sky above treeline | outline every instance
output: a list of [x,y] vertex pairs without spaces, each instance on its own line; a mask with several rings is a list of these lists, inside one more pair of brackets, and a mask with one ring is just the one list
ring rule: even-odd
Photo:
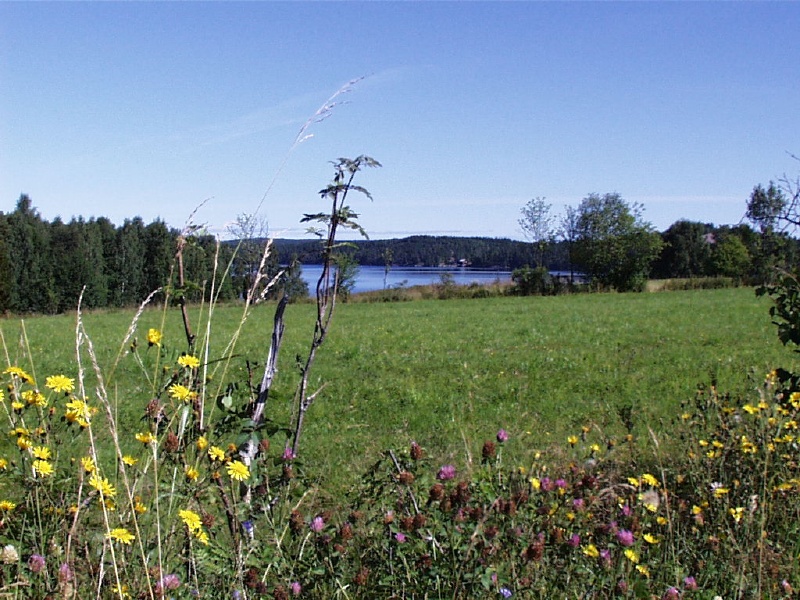
[[[800,2],[568,2],[317,2],[71,3],[0,3],[0,211],[12,211],[20,194],[26,192],[45,219],[106,216],[119,226],[127,218],[160,219],[179,229],[189,218],[222,236],[238,215],[256,213],[278,237],[303,237],[302,214],[326,209],[316,193],[332,178],[331,159],[368,154],[384,164],[356,180],[372,192],[375,202],[353,197],[351,203],[373,240],[420,234],[521,238],[519,210],[530,198],[545,197],[556,216],[591,193],[619,192],[626,201],[643,205],[645,218],[661,231],[679,219],[734,225],[744,218],[747,199],[754,185],[800,174],[800,113],[797,103],[800,93]],[[326,119],[314,118],[333,95]]]

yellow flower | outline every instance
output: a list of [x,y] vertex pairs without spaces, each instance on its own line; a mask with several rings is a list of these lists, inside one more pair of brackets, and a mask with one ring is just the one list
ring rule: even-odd
[[50,389],[58,393],[67,392],[72,392],[74,389],[74,380],[63,375],[54,375],[46,378],[45,386]]
[[138,459],[130,455],[125,455],[122,457],[122,461],[125,465],[130,466],[135,466],[138,461]]
[[144,444],[148,444],[154,442],[156,438],[149,431],[144,433],[137,433],[135,436],[136,440]]
[[202,452],[203,451],[208,447],[208,439],[203,436],[201,436],[197,439],[196,444],[197,450]]
[[217,461],[222,462],[225,458],[225,452],[220,448],[216,446],[212,446],[208,451],[208,454],[212,461]]
[[67,403],[65,417],[68,422],[77,422],[82,427],[89,427],[90,422],[93,411],[85,401],[74,399]]
[[17,445],[20,450],[27,450],[32,447],[32,443],[29,438],[23,436],[19,436],[17,440]]
[[131,544],[136,537],[125,528],[116,528],[111,530],[110,530],[106,536],[107,539],[115,540],[127,545]]
[[570,435],[567,439],[568,443],[572,446],[574,446],[578,443],[579,439],[578,436],[574,435]]
[[4,401],[5,399],[5,395],[3,391],[1,389],[0,392],[0,402]]
[[599,555],[599,551],[594,544],[590,544],[583,548],[583,554],[591,558],[597,558]]
[[15,366],[11,366],[4,370],[4,374],[9,374],[29,384],[34,385],[34,380],[30,375],[20,368]]
[[191,466],[187,466],[185,470],[185,474],[187,478],[191,481],[196,481],[199,475],[199,471],[195,468]]
[[737,524],[741,521],[744,515],[744,507],[738,507],[736,508],[730,508],[729,513]]
[[199,367],[200,363],[199,359],[194,356],[190,355],[183,355],[178,358],[178,364],[186,368],[195,369]]
[[96,468],[94,461],[91,457],[87,456],[81,458],[81,464],[83,468],[87,473],[91,473],[95,472]]
[[661,516],[658,516],[656,520],[658,524],[662,526],[667,524],[669,522],[668,521],[665,517]]
[[638,564],[639,560],[639,557],[635,550],[629,548],[624,551],[624,553],[625,557],[631,562],[634,564]]
[[647,473],[646,473],[641,476],[641,480],[653,487],[657,487],[659,484],[658,480],[651,474]]
[[96,474],[94,474],[90,477],[89,482],[90,486],[101,492],[102,495],[110,498],[116,496],[116,490],[105,477],[103,478]]
[[6,470],[8,467],[8,460],[4,458],[0,458],[0,470]]
[[636,565],[636,570],[642,575],[647,578],[651,577],[650,576],[649,568],[645,565]]
[[36,390],[27,390],[22,392],[21,397],[27,404],[42,407],[46,406],[47,402],[45,396]]
[[541,487],[541,483],[540,479],[535,477],[530,477],[529,481],[533,489],[538,491]]
[[124,584],[121,584],[112,586],[112,593],[123,598],[130,598],[129,587]]
[[43,460],[49,460],[52,455],[50,449],[44,446],[40,446],[32,448],[32,453],[35,458]]
[[714,487],[713,492],[714,496],[719,498],[729,493],[729,489],[724,487]]
[[134,511],[138,514],[142,514],[148,511],[148,506],[144,505],[141,501],[137,500],[134,505]]
[[643,535],[643,539],[650,544],[654,545],[660,543],[660,540],[651,534],[650,533],[646,533]]
[[7,500],[3,500],[1,501],[0,502],[0,511],[11,511],[16,507],[15,503]]
[[162,338],[162,334],[159,330],[152,328],[148,329],[147,337],[148,345],[151,346],[155,345],[160,347]]
[[641,484],[638,478],[634,477],[628,477],[627,480],[630,485],[637,487]]
[[54,469],[51,463],[45,460],[35,460],[32,465],[34,473],[44,477],[50,476],[54,473]]
[[191,532],[194,532],[200,529],[202,525],[202,521],[198,513],[188,509],[179,511],[179,516]]
[[13,410],[17,411],[21,411],[25,406],[25,404],[19,401],[14,400],[16,401],[12,401],[11,406]]
[[250,473],[248,468],[245,464],[237,460],[232,462],[227,465],[227,471],[230,477],[238,481],[242,481],[250,477]]
[[748,404],[746,404],[742,407],[745,412],[752,415],[755,414],[759,412],[759,407]]
[[182,401],[188,402],[192,398],[194,394],[191,390],[184,386],[180,384],[174,384],[169,387],[169,393],[172,398]]
[[201,529],[199,529],[195,532],[195,536],[202,544],[207,545],[209,544],[209,539],[208,535],[206,531]]

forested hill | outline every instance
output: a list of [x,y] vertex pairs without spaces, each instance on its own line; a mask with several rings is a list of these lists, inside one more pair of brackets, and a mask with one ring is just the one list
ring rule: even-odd
[[[535,264],[534,249],[531,243],[499,238],[439,236],[413,236],[401,239],[369,240],[352,241],[354,248],[342,250],[351,253],[358,264],[384,266],[387,262],[396,266],[442,266],[464,264],[477,268],[515,269],[522,266]],[[313,264],[321,262],[321,245],[318,240],[276,239],[275,243],[280,261],[287,264],[295,255],[302,263]],[[553,270],[569,269],[566,248],[556,243],[545,256],[545,263]]]

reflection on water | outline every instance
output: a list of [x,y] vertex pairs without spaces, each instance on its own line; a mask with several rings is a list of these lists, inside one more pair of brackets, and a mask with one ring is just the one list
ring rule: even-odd
[[[441,282],[442,275],[447,274],[452,277],[452,281],[458,285],[467,285],[471,283],[483,283],[488,284],[496,281],[507,282],[511,279],[511,271],[486,270],[467,268],[404,267],[392,267],[387,274],[383,266],[360,266],[353,292],[357,293],[378,290],[390,287],[424,285]],[[302,265],[302,277],[309,285],[309,289],[313,291],[321,271],[321,265]]]

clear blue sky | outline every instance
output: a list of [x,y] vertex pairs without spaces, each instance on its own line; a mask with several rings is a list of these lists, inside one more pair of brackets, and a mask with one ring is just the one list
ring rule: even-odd
[[[219,233],[239,214],[260,211],[276,235],[302,238],[301,214],[324,209],[315,193],[331,179],[330,159],[367,153],[385,165],[359,179],[375,195],[374,203],[353,199],[365,227],[375,239],[418,234],[478,235],[519,238],[519,208],[531,198],[544,195],[557,215],[592,192],[618,192],[628,201],[644,204],[646,218],[661,231],[680,218],[723,224],[740,222],[753,185],[800,172],[800,164],[786,153],[800,153],[800,3],[694,3],[388,2],[260,3],[0,3],[0,210],[12,211],[20,193],[28,193],[45,219],[106,216],[118,225],[135,215],[181,227],[194,209],[205,200],[194,220]],[[301,127],[346,81],[363,76],[327,119],[306,131],[314,136],[291,149]]]

